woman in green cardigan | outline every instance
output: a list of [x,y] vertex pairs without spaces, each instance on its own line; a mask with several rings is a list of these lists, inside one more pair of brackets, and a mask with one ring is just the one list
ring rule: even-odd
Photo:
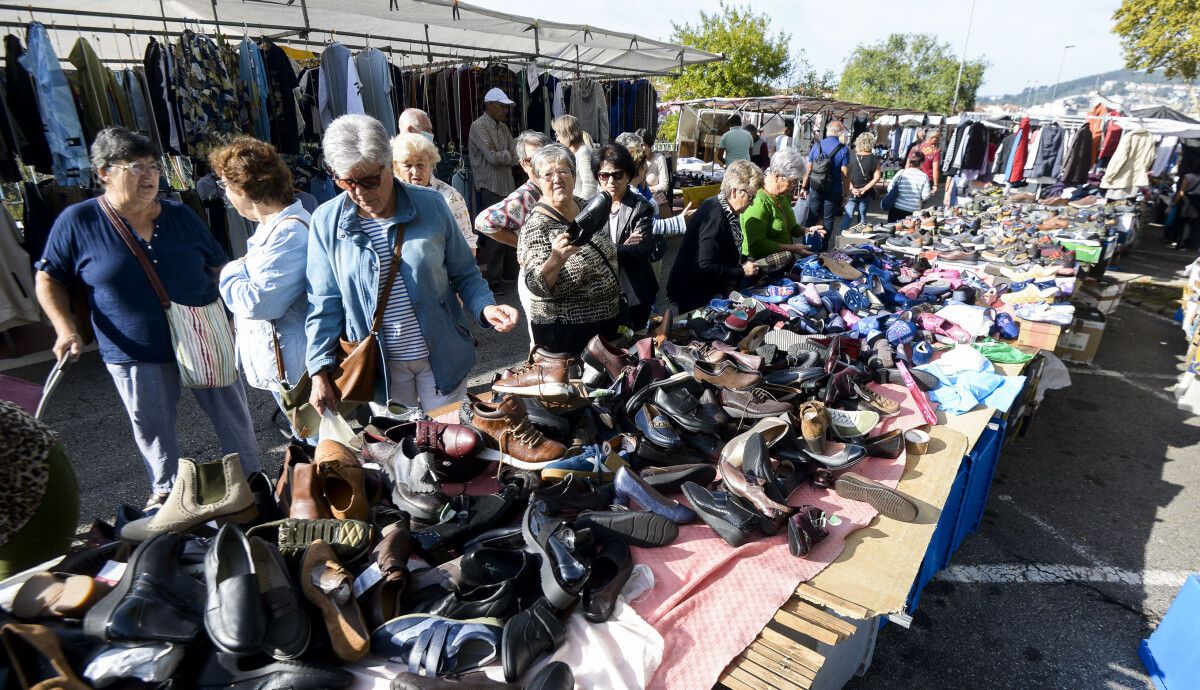
[[741,219],[743,234],[742,253],[753,261],[778,252],[791,252],[802,256],[812,253],[800,238],[794,236],[802,231],[795,219],[792,204],[791,191],[804,176],[805,164],[804,157],[798,150],[788,147],[776,152],[772,157],[762,187]]

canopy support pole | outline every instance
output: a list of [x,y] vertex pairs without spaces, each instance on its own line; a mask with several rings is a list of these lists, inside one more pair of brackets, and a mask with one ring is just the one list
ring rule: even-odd
[[425,41],[427,56],[427,62],[432,64],[433,58],[430,44],[429,33],[429,24],[424,24]]

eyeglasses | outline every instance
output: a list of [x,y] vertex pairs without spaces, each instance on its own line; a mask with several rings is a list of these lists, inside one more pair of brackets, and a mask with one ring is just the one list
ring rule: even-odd
[[109,167],[124,169],[134,176],[139,177],[149,175],[158,176],[161,172],[161,167],[156,163],[147,164],[140,162],[126,164],[115,164]]
[[378,189],[382,183],[383,171],[382,167],[379,173],[369,176],[365,176],[357,178],[344,178],[334,177],[335,184],[340,188],[347,191],[354,187],[370,190]]
[[569,169],[561,168],[554,168],[556,169],[546,170],[538,176],[543,179],[563,178],[568,177],[572,177],[575,175]]
[[620,181],[626,177],[626,172],[619,170],[610,172],[604,171],[597,173],[597,179],[601,181],[607,181],[611,179],[615,181]]

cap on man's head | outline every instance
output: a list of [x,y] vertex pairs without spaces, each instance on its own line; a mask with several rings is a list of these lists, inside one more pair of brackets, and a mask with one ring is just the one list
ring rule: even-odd
[[499,88],[492,88],[485,94],[484,103],[495,102],[501,103],[508,106],[515,105],[513,101],[507,97],[505,93]]

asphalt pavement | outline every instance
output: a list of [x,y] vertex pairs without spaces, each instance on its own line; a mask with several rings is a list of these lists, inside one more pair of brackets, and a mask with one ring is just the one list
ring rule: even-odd
[[[1169,391],[1186,351],[1179,325],[1160,315],[1123,305],[1109,320],[1098,357],[1092,366],[1071,366],[1072,387],[1048,393],[1027,435],[1003,451],[981,529],[966,538],[948,570],[927,587],[909,630],[890,623],[880,633],[869,674],[851,681],[849,688],[1144,688],[1149,685],[1135,649],[1166,611],[1184,573],[1200,569],[1200,419],[1177,410]],[[94,351],[69,369],[44,418],[59,433],[79,477],[82,495],[81,517],[111,516],[119,502],[141,505],[149,488],[120,399]],[[469,381],[476,386],[487,385],[495,371],[525,359],[528,343],[524,323],[511,335],[476,329],[478,361]],[[221,454],[209,421],[186,392],[179,409],[180,445],[185,456],[214,460]],[[284,445],[272,414],[276,405],[267,393],[248,388],[252,413],[267,473],[277,473]],[[1190,259],[1152,238],[1121,269],[1168,279]],[[46,363],[4,373],[40,384],[51,367]],[[501,299],[515,305],[515,287]]]

